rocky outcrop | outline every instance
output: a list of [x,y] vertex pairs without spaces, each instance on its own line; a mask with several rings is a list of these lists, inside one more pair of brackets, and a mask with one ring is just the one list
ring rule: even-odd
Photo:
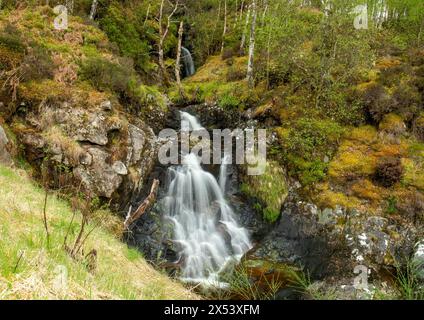
[[8,148],[9,144],[9,141],[6,135],[5,131],[1,125],[0,126],[0,164],[9,165],[11,165],[13,163],[12,158],[9,152]]
[[[395,221],[387,217],[341,208],[320,210],[317,206],[302,200],[299,196],[292,191],[282,207],[281,216],[274,228],[253,250],[247,254],[246,260],[263,261],[281,264],[301,269],[315,280],[326,280],[326,286],[334,282],[336,287],[343,295],[356,293],[353,283],[359,267],[368,270],[369,279],[381,279],[382,275],[402,264],[413,252],[413,245],[421,235],[420,229],[407,221]],[[422,246],[416,245],[415,259],[421,262]],[[345,292],[348,288],[351,292]]]
[[29,161],[37,165],[47,161],[50,167],[65,167],[72,173],[73,185],[79,185],[90,196],[111,199],[116,203],[120,204],[119,208],[123,209],[132,197],[136,197],[142,188],[154,164],[157,147],[156,138],[151,128],[141,121],[115,109],[111,101],[105,101],[96,106],[91,106],[86,108],[67,102],[56,105],[43,104],[38,110],[25,115],[25,128],[17,131],[18,136],[25,149],[25,154]]

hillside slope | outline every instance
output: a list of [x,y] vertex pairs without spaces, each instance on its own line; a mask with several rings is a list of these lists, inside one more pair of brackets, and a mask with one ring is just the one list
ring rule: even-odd
[[[154,269],[134,250],[121,243],[106,226],[118,222],[113,222],[110,214],[103,217],[102,225],[95,229],[84,246],[88,250],[95,249],[97,253],[96,268],[90,272],[85,262],[72,259],[63,248],[63,241],[72,218],[72,211],[68,203],[52,195],[47,198],[47,212],[50,241],[48,247],[43,222],[44,191],[32,183],[24,171],[0,166],[0,300],[8,299],[193,299],[197,296]],[[80,217],[76,216],[71,228],[70,239],[75,238],[79,229]]]

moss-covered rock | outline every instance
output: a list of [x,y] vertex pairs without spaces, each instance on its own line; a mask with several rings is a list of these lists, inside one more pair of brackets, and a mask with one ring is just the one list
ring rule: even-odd
[[258,210],[262,211],[264,218],[270,222],[275,222],[279,216],[281,207],[285,200],[288,194],[288,186],[286,180],[284,169],[274,161],[268,161],[265,170],[264,174],[255,176],[246,176],[242,179],[243,183],[241,186],[241,191],[246,195],[254,198],[258,200],[257,207]]

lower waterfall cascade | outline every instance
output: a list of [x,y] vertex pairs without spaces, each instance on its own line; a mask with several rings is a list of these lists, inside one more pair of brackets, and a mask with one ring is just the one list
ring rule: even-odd
[[[167,173],[169,182],[165,196],[161,201],[165,216],[173,225],[173,241],[179,249],[178,256],[178,263],[181,267],[180,276],[182,281],[202,284],[208,286],[222,286],[226,284],[219,280],[221,273],[233,264],[237,263],[246,252],[252,247],[247,230],[239,225],[234,212],[224,197],[227,175],[225,156],[220,167],[219,181],[210,173],[203,169],[196,154],[191,153],[184,156],[181,165],[169,167]],[[185,112],[181,112],[181,119],[190,119],[191,128],[202,128],[197,119]],[[198,123],[193,123],[194,119]]]

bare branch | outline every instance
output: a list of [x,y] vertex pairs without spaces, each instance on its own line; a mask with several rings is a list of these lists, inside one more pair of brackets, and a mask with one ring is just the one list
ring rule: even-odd
[[155,179],[152,184],[151,191],[150,189],[150,193],[148,196],[133,214],[129,214],[124,222],[124,229],[128,229],[128,228],[131,224],[137,220],[151,207],[156,199],[157,192],[159,185],[159,180]]

